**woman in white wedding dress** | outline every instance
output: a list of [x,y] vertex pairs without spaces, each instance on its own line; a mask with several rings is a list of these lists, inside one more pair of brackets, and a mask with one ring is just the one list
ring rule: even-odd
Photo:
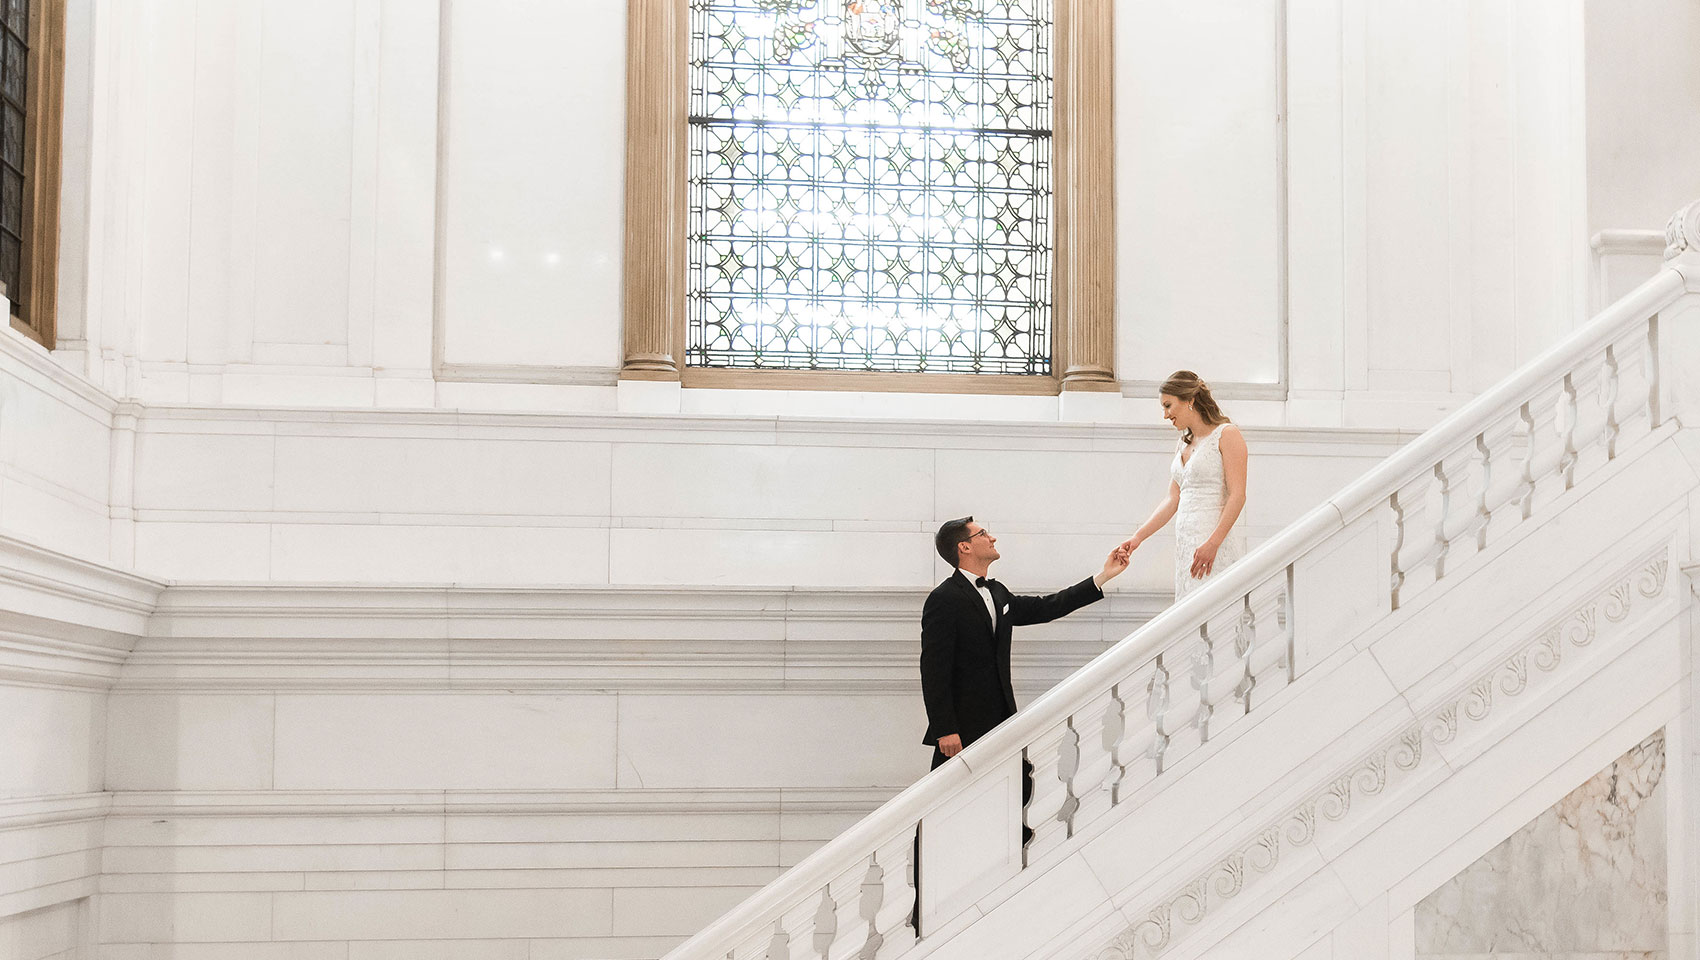
[[1183,433],[1170,466],[1169,494],[1121,549],[1131,552],[1173,518],[1175,522],[1175,595],[1177,600],[1244,555],[1244,537],[1238,521],[1246,501],[1247,447],[1239,429],[1221,412],[1205,382],[1191,371],[1177,371],[1159,387],[1163,416]]

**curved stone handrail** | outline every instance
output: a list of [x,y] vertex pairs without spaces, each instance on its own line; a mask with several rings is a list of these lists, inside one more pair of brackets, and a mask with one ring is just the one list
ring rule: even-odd
[[[1163,772],[1165,747],[1189,728],[1199,743],[1208,741],[1213,715],[1253,710],[1252,692],[1296,677],[1291,642],[1295,563],[1373,510],[1388,509],[1399,538],[1388,561],[1392,584],[1378,617],[1399,608],[1401,593],[1428,576],[1443,579],[1449,550],[1482,549],[1510,509],[1526,519],[1549,491],[1569,490],[1578,469],[1616,457],[1619,446],[1655,432],[1674,411],[1661,410],[1658,314],[1689,292],[1690,263],[1669,262],[1658,274],[1506,379],[1448,417],[1062,682],[938,770],[926,776],[674,950],[666,960],[762,957],[794,938],[811,937],[818,956],[895,956],[917,936],[909,921],[916,903],[909,850],[918,827],[963,793],[1024,757],[1035,765],[1033,800],[1025,808],[1033,833],[1014,871],[1041,861],[1075,829],[1086,805],[1115,806],[1136,762],[1155,760],[1149,779]],[[1112,746],[1087,758],[1091,737],[1111,725],[1118,743],[1127,738],[1133,703],[1143,685],[1151,745],[1131,756]],[[1258,641],[1277,622],[1288,646],[1258,659]],[[1173,709],[1184,696],[1197,702],[1193,714]],[[1194,695],[1171,681],[1190,674]],[[1234,681],[1224,693],[1217,680]]]

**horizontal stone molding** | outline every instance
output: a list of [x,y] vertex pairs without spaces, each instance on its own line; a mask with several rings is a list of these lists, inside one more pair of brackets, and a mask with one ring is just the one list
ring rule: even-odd
[[0,832],[63,824],[103,820],[111,811],[113,794],[104,792],[97,792],[57,796],[31,797],[0,800]]
[[[13,537],[0,535],[0,589],[27,592],[43,599],[69,601],[117,618],[113,622],[141,627],[140,619],[152,613],[166,582],[119,570],[112,566],[81,559]],[[21,601],[8,598],[7,609],[19,610]],[[106,621],[108,616],[95,618]]]
[[0,683],[101,691],[111,686],[145,626],[166,584],[70,556],[15,538],[0,536]]
[[[874,439],[879,445],[945,448],[981,448],[990,436],[1010,445],[999,449],[1174,450],[1176,432],[1165,424],[1060,421],[897,419],[618,413],[564,414],[411,409],[222,407],[142,405],[137,420],[137,432],[232,433],[291,435],[302,433],[344,436],[409,436],[663,442],[792,443],[812,445],[860,446]],[[1365,457],[1382,457],[1417,435],[1420,431],[1355,428],[1316,428],[1248,425],[1248,443],[1316,445]]]
[[[494,588],[184,584],[165,590],[147,632],[127,658],[116,691],[353,689],[491,691],[516,690],[820,691],[885,694],[918,690],[919,618],[926,590],[686,588]],[[1035,693],[1085,663],[1162,610],[1170,599],[1154,593],[1116,593],[1059,623],[1025,628],[1013,654],[1019,689]]]
[[457,816],[619,814],[672,815],[707,813],[866,813],[892,797],[896,790],[879,788],[814,788],[652,789],[632,788],[613,790],[516,791],[282,791],[272,790],[120,792],[90,796],[103,798],[106,813],[115,818],[270,817]]

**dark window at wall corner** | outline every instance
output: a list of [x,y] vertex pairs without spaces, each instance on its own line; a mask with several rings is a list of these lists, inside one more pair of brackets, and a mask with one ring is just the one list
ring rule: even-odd
[[51,349],[56,339],[55,309],[64,45],[64,0],[0,0],[0,280],[10,301],[11,325]]

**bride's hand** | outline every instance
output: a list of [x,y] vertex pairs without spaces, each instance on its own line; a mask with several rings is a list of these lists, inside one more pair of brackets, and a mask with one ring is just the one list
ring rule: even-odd
[[1117,548],[1124,556],[1131,555],[1132,552],[1137,549],[1139,545],[1139,541],[1137,537],[1131,537],[1125,541]]
[[1217,553],[1219,545],[1211,541],[1207,541],[1194,551],[1190,573],[1192,577],[1196,579],[1208,576],[1211,572]]

